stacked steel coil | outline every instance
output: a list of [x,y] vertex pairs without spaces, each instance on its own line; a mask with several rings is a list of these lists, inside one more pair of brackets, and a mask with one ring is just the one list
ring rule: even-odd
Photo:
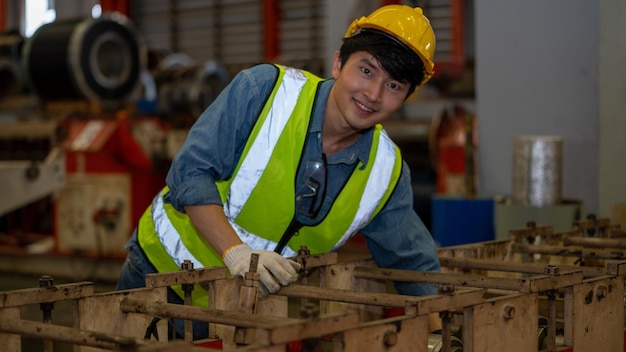
[[61,20],[41,26],[24,45],[22,65],[28,85],[40,98],[49,100],[60,99],[77,99],[86,98],[93,101],[122,101],[128,98],[138,86],[140,73],[145,63],[145,48],[138,35],[127,18],[119,13],[110,13],[96,19]]
[[156,73],[155,78],[158,89],[158,110],[163,113],[185,113],[190,115],[196,117],[214,101],[222,90],[228,83],[230,79],[228,72],[222,65],[214,61],[209,60],[203,64],[197,64],[189,63],[172,65],[168,67],[163,67]]

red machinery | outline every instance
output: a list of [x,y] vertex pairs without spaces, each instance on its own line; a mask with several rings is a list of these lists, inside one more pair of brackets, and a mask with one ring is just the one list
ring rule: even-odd
[[157,120],[145,118],[140,120],[95,118],[86,119],[71,118],[61,123],[68,136],[62,144],[66,157],[67,184],[61,191],[55,203],[55,247],[58,253],[70,253],[79,252],[83,254],[101,256],[125,256],[123,245],[131,234],[138,220],[157,192],[163,187],[166,173],[165,140],[166,127]]

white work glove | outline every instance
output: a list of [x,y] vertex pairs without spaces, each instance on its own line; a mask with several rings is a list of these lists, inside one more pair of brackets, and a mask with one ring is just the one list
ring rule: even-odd
[[251,254],[255,253],[259,255],[258,260],[257,272],[260,276],[259,293],[259,297],[263,297],[270,293],[274,293],[278,291],[281,286],[285,286],[296,281],[298,277],[298,271],[302,266],[298,263],[283,257],[276,252],[265,250],[258,250],[252,251],[250,247],[246,244],[240,244],[230,248],[224,253],[223,258],[225,264],[230,271],[231,275],[235,275],[243,277],[250,268]]

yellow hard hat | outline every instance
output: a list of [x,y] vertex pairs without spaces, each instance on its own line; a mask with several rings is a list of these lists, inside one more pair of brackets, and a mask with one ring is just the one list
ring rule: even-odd
[[406,5],[388,5],[380,8],[371,13],[369,16],[354,20],[348,28],[345,38],[348,38],[367,28],[379,30],[392,36],[413,50],[421,59],[424,65],[425,71],[424,79],[421,84],[425,83],[434,75],[434,64],[433,59],[435,48],[435,36],[429,20],[423,15],[423,11],[420,7],[413,8]]

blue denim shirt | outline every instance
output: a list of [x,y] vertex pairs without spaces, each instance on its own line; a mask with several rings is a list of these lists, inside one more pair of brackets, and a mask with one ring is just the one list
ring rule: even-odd
[[[215,101],[203,112],[190,130],[187,139],[173,160],[166,181],[170,191],[166,198],[177,210],[183,211],[183,205],[222,204],[215,182],[229,178],[233,173],[248,137],[273,87],[278,70],[273,65],[263,64],[242,71],[236,75]],[[404,163],[399,183],[381,212],[364,228],[358,232],[365,237],[370,254],[379,267],[424,271],[439,271],[439,264],[433,238],[413,209],[413,198],[409,167]],[[332,155],[327,158],[327,182],[325,196],[319,213],[314,218],[298,213],[295,219],[304,225],[315,225],[328,212],[343,184],[359,161],[367,164],[373,133],[371,129],[365,132],[356,143]],[[334,80],[325,80],[320,85],[313,110],[311,125],[300,165],[306,165],[308,161],[320,161],[322,157],[322,127],[326,104]],[[423,295],[436,293],[436,287],[429,285],[396,283],[396,288],[400,294]],[[300,166],[295,183],[296,190],[301,190],[306,177],[304,168]]]

